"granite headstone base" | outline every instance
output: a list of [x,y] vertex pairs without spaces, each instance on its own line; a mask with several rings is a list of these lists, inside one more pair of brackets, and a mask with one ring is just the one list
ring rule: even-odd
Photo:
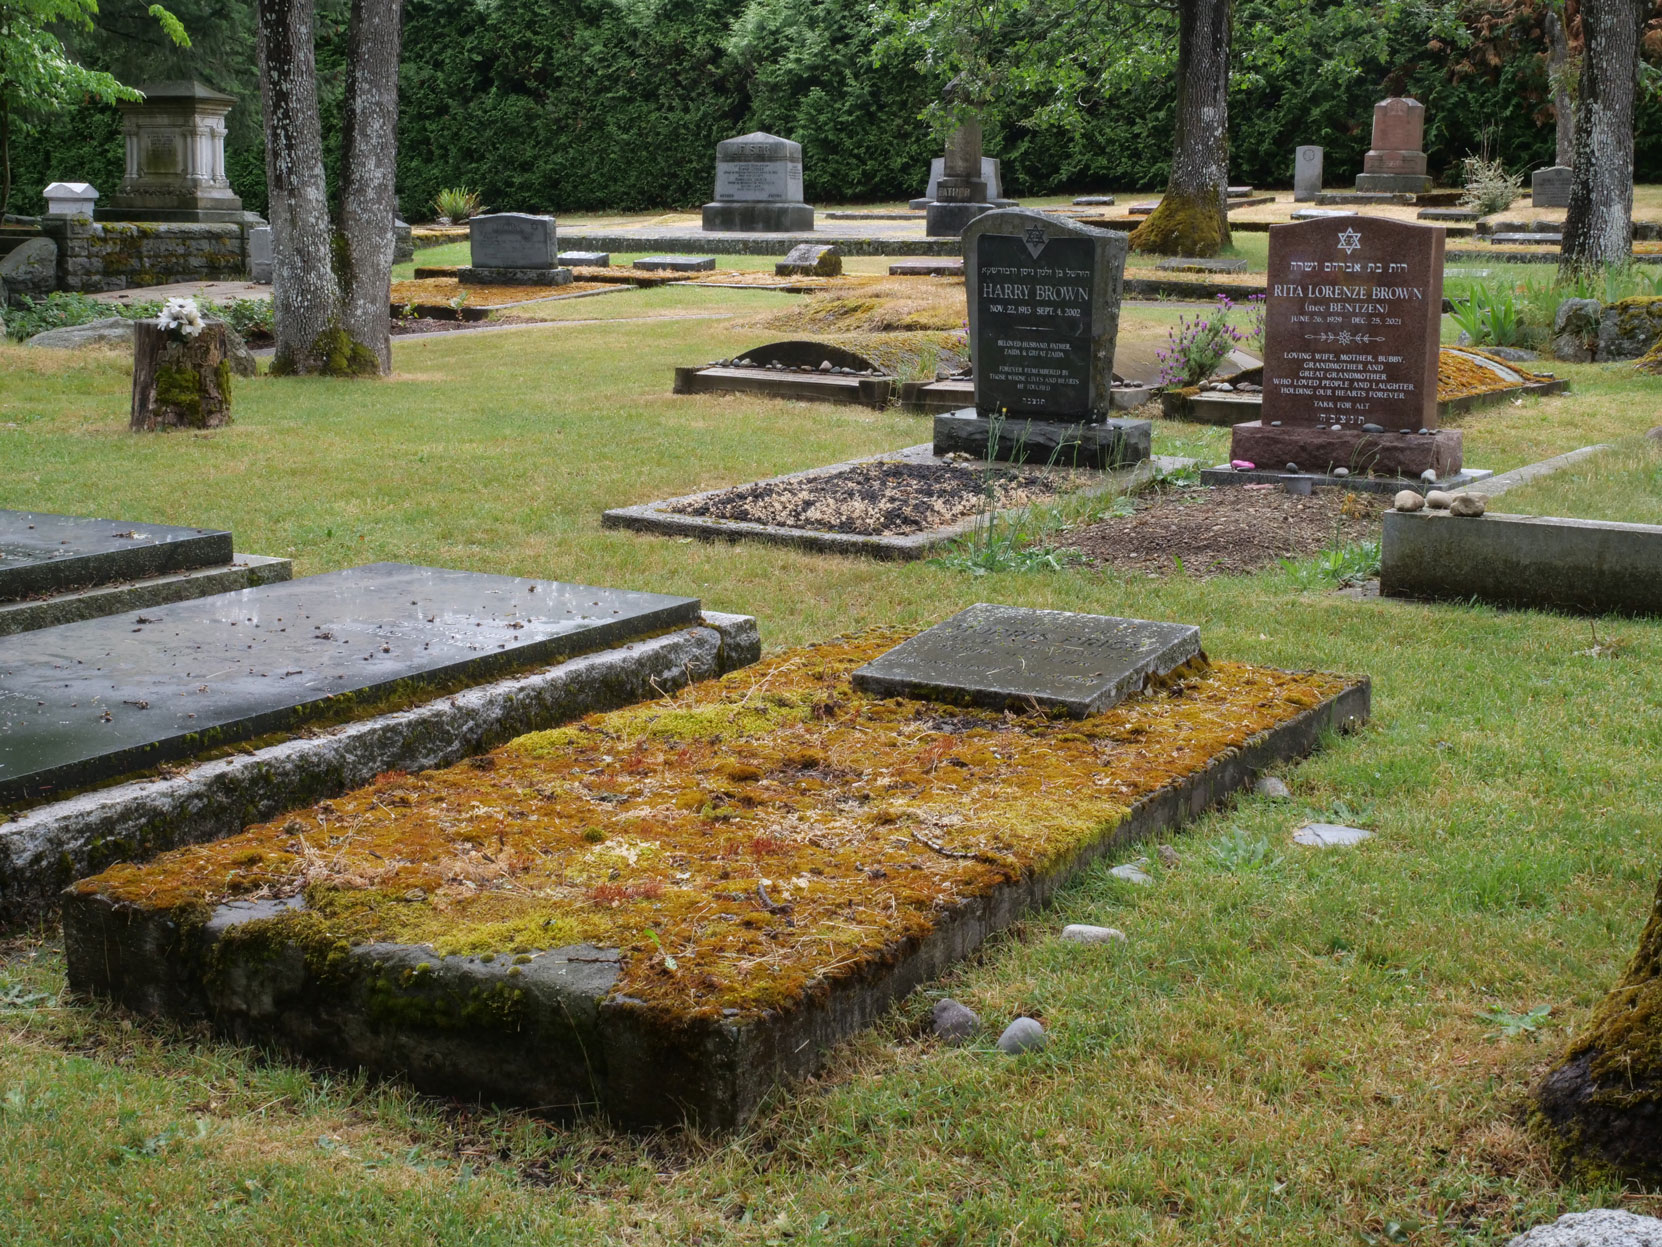
[[1407,173],[1362,173],[1357,176],[1356,191],[1364,193],[1403,193],[1418,194],[1431,190],[1432,180],[1428,175]]
[[707,232],[761,232],[784,233],[811,232],[815,226],[814,207],[801,203],[755,202],[710,202],[702,208],[702,229]]
[[970,203],[964,202],[932,202],[926,208],[926,235],[938,237],[948,237],[961,235],[963,231],[973,220],[987,212],[995,210],[999,205],[985,202]]
[[1080,718],[1100,713],[1202,653],[1198,626],[984,603],[979,603],[908,640],[852,673],[854,689],[877,697],[901,697],[999,709],[1041,709]]
[[1025,420],[999,421],[996,442],[993,446],[994,420],[980,416],[973,407],[957,411],[935,415],[933,423],[933,447],[935,455],[964,454],[985,460],[990,448],[995,461],[1099,469],[1129,466],[1144,461],[1151,455],[1152,421],[1114,418],[1089,424]]
[[1458,473],[1462,465],[1462,435],[1459,429],[1439,429],[1429,433],[1372,433],[1357,429],[1339,429],[1304,426],[1275,426],[1253,421],[1232,426],[1231,459],[1250,462],[1261,468],[1277,470],[1292,462],[1303,472],[1325,472],[1340,466],[1353,473],[1415,477],[1430,469],[1440,478]]
[[551,287],[569,284],[574,280],[570,267],[534,268],[491,268],[472,266],[464,266],[457,269],[457,279],[461,284]]

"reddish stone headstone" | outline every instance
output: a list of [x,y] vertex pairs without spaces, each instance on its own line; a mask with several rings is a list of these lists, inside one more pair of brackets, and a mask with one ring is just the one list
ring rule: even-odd
[[1445,229],[1358,215],[1275,226],[1270,232],[1266,312],[1263,420],[1287,425],[1360,427],[1373,422],[1392,432],[1437,427],[1436,395]]
[[1424,144],[1425,108],[1419,101],[1406,97],[1392,97],[1375,104],[1371,148],[1364,156],[1363,171],[1358,177],[1357,188],[1361,192],[1384,193],[1421,193],[1430,188]]

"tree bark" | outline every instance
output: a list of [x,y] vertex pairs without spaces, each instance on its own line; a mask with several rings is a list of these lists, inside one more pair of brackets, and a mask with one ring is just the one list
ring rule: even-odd
[[1179,25],[1178,94],[1173,160],[1167,188],[1158,207],[1129,238],[1133,249],[1162,255],[1213,256],[1232,241],[1227,217],[1229,60],[1233,0],[1178,0]]
[[225,326],[220,322],[208,322],[195,338],[176,337],[148,319],[134,322],[134,366],[130,426],[135,432],[171,428],[213,429],[230,423],[231,375]]
[[1621,1177],[1649,1183],[1662,1182],[1662,886],[1660,882],[1652,911],[1626,975],[1594,1010],[1590,1023],[1536,1090],[1537,1121],[1546,1128],[1559,1160],[1572,1168],[1614,1169]]
[[1548,79],[1553,92],[1556,129],[1555,164],[1569,167],[1573,160],[1574,128],[1574,105],[1568,77],[1570,69],[1570,57],[1567,33],[1563,21],[1556,10],[1548,9],[1544,17],[1544,27],[1548,42]]
[[257,55],[266,132],[266,160],[273,248],[273,301],[275,348],[273,373],[308,373],[333,370],[330,357],[340,357],[341,293],[332,262],[332,238],[317,100],[313,0],[258,0]]
[[1570,201],[1564,227],[1560,272],[1567,275],[1593,268],[1631,263],[1631,220],[1634,156],[1634,116],[1640,37],[1651,0],[1583,0],[1580,9],[1584,46],[1576,113]]
[[345,290],[342,325],[352,342],[369,349],[381,374],[391,370],[389,288],[395,243],[398,80],[402,0],[354,0],[350,17],[342,163],[340,276]]

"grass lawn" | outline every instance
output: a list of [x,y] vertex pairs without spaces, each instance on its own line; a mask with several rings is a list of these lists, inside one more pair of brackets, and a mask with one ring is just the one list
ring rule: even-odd
[[[987,575],[601,531],[601,510],[925,441],[927,420],[899,413],[668,393],[672,366],[729,355],[758,339],[724,317],[755,318],[780,295],[670,288],[560,304],[557,325],[397,343],[395,377],[380,383],[258,378],[237,385],[235,426],[210,433],[136,437],[125,431],[129,370],[119,357],[0,347],[0,505],[233,528],[241,550],[292,556],[304,575],[384,558],[698,595],[712,608],[757,614],[771,649],[884,622],[923,626],[977,600],[1192,621],[1216,658],[1372,675],[1374,723],[1289,773],[1290,803],[1247,796],[1174,840],[1182,861],[1140,889],[1093,870],[1043,912],[840,1049],[820,1079],[784,1093],[740,1136],[637,1135],[432,1100],[67,1000],[57,928],[10,934],[0,949],[0,1241],[191,1243],[806,1243],[1492,1244],[1559,1212],[1614,1203],[1662,1213],[1662,1198],[1558,1181],[1518,1116],[1527,1090],[1628,961],[1662,866],[1662,621],[1600,621],[1598,657],[1585,619],[1373,600],[1300,588],[1283,569],[1219,580],[1118,578],[1080,569]],[[1576,392],[1466,416],[1467,462],[1501,470],[1595,441],[1631,440],[1662,421],[1662,382],[1621,367],[1556,366]],[[983,1046],[945,1050],[924,1037],[930,1004],[948,991],[997,1028],[1018,1010],[1042,1014],[1054,1038],[1043,1054],[1012,1061]],[[1361,824],[1377,834],[1355,850],[1301,850],[1288,833],[1309,816]],[[1156,423],[1157,451],[1220,454],[1224,431]],[[1121,927],[1125,946],[1061,944],[1066,921]],[[1563,480],[1570,495],[1628,471],[1622,458]]]

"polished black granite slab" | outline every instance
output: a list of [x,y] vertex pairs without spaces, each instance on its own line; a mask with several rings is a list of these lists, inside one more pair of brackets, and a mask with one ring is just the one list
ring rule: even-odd
[[0,804],[35,799],[293,727],[336,710],[350,698],[368,703],[441,685],[482,683],[502,672],[535,666],[698,621],[698,599],[387,563],[368,566],[0,638]]
[[232,558],[232,534],[224,531],[0,509],[0,602],[20,601],[62,591],[228,564]]
[[854,688],[872,694],[1014,709],[1042,709],[1082,717],[1101,712],[1142,688],[1150,676],[1165,674],[1201,652],[1199,628],[1187,625],[980,603],[910,639],[852,673]]

